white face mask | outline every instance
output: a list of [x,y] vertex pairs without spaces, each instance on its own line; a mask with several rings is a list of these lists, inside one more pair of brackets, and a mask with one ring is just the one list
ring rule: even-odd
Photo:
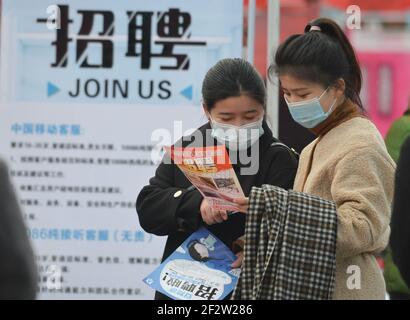
[[210,117],[210,121],[212,129],[212,135],[216,140],[222,144],[225,144],[228,149],[235,151],[245,150],[257,141],[263,135],[264,131],[262,125],[263,121],[263,117],[257,121],[243,125],[239,126],[231,125],[223,123],[217,122]]

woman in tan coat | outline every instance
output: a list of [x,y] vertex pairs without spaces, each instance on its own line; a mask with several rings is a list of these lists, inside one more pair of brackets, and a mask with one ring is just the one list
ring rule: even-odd
[[[277,74],[290,112],[294,120],[317,135],[317,138],[302,151],[297,174],[294,185],[294,191],[301,192],[335,202],[337,221],[336,264],[333,299],[385,299],[385,286],[383,276],[376,261],[375,254],[383,250],[388,242],[390,232],[389,228],[393,191],[395,164],[387,152],[382,138],[375,126],[365,117],[359,96],[361,85],[361,73],[354,51],[340,27],[332,20],[320,18],[314,21],[305,28],[305,33],[291,36],[279,47],[269,71]],[[243,206],[243,212],[248,212],[248,198],[237,201]]]

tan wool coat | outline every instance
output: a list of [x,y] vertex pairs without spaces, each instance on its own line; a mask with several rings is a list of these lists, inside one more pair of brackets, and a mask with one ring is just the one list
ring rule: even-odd
[[387,246],[390,233],[389,227],[394,186],[395,163],[387,153],[383,139],[373,123],[363,117],[356,117],[338,125],[323,136],[315,140],[302,151],[298,170],[294,185],[294,190],[318,196],[324,199],[333,200],[336,204],[338,219],[338,227],[336,261],[336,278],[334,299],[385,299],[385,285],[382,273],[377,263],[375,255]]

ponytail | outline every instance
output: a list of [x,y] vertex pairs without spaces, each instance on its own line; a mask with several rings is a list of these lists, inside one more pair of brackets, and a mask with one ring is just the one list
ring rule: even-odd
[[[343,50],[347,60],[350,64],[350,68],[349,73],[351,85],[350,86],[354,93],[360,94],[362,83],[362,76],[361,71],[358,60],[355,53],[353,48],[350,42],[343,31],[336,22],[330,19],[326,18],[320,18],[315,20],[308,24],[305,28],[305,33],[311,30],[312,26],[316,26],[320,28],[321,32],[328,36],[337,41]],[[358,99],[361,105],[360,97],[358,95]]]

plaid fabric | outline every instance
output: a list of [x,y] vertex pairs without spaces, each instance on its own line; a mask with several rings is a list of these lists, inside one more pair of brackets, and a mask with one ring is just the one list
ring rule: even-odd
[[337,225],[337,216],[335,203],[308,194],[292,191],[288,191],[271,185],[263,185],[262,188],[253,187],[250,196],[250,203],[246,221],[244,259],[240,278],[231,299],[271,299],[275,300],[292,299],[332,299],[334,289],[336,257]]

